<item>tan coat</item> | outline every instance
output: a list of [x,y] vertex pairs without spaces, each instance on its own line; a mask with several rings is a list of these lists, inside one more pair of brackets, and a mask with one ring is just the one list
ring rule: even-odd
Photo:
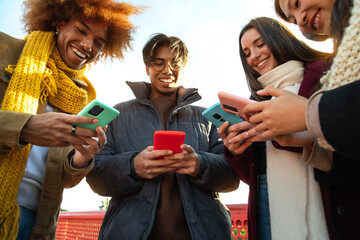
[[[89,172],[92,168],[94,163],[93,160],[85,169],[74,169],[70,167],[68,157],[74,153],[74,149],[70,146],[65,148],[51,148],[48,155],[45,176],[35,226],[32,231],[31,239],[55,239],[55,235],[60,206],[62,199],[63,189],[72,187],[78,184]],[[32,115],[30,114],[7,111],[0,111],[0,152],[21,151],[22,146],[19,143],[21,129]],[[10,36],[0,32],[0,101],[3,101],[4,95],[11,77],[4,69],[10,64],[15,65],[19,58],[25,43],[25,40],[15,39]],[[42,103],[38,109],[38,113],[45,113],[46,103]]]

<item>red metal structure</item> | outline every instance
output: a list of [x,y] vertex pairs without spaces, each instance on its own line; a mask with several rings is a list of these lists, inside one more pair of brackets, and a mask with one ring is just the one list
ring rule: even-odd
[[101,211],[74,212],[61,212],[59,216],[58,224],[56,234],[56,240],[81,239],[85,240],[94,239],[98,239],[98,236],[102,221],[106,211],[103,210]]
[[231,213],[232,225],[232,239],[235,240],[247,240],[248,238],[248,229],[247,212],[247,208],[248,208],[247,204],[228,204],[227,206],[229,209]]
[[[104,215],[106,211],[104,209],[99,211],[75,212],[61,212],[59,217],[57,230],[56,233],[56,240],[65,240],[72,239],[84,240],[97,239],[98,235]],[[230,209],[232,218],[232,240],[248,240],[247,215],[247,204],[229,204],[226,206]]]

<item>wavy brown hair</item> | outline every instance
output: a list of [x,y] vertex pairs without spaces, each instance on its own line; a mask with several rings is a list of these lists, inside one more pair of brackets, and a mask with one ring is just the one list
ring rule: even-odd
[[289,29],[278,21],[274,19],[266,17],[259,17],[253,19],[247,24],[242,29],[239,36],[239,49],[240,57],[252,97],[257,100],[266,100],[267,98],[256,94],[257,91],[263,88],[258,80],[260,74],[254,70],[247,63],[247,58],[242,49],[241,41],[243,36],[248,30],[253,28],[257,30],[279,65],[291,60],[295,60],[303,62],[311,62],[321,60],[328,60],[331,54],[315,50],[294,36]]
[[142,7],[137,7],[126,3],[118,2],[114,0],[24,0],[25,10],[23,21],[25,25],[25,30],[29,33],[33,31],[55,31],[56,22],[69,21],[72,16],[79,16],[84,20],[94,20],[100,22],[104,22],[108,27],[108,34],[106,44],[96,61],[100,59],[112,58],[123,58],[124,51],[131,49],[130,42],[133,40],[132,35],[135,29],[129,19],[129,15],[141,13],[144,8]]

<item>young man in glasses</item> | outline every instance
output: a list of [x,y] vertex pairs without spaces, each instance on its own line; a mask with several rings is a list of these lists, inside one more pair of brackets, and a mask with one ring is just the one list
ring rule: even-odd
[[[196,89],[179,86],[180,77],[188,59],[188,51],[184,43],[177,37],[169,37],[163,34],[157,34],[152,36],[143,49],[143,59],[151,83],[141,82],[127,82],[137,98],[114,106],[120,111],[120,115],[110,124],[107,133],[108,143],[96,158],[95,165],[92,171],[87,177],[87,181],[95,192],[101,195],[112,197],[99,234],[99,239],[142,239],[146,240],[159,239],[189,240],[204,239],[231,239],[231,218],[229,212],[221,202],[217,193],[232,191],[238,187],[239,180],[223,156],[223,145],[215,127],[202,117],[203,108],[189,105],[201,99]],[[156,130],[184,131],[186,135],[182,153],[173,154],[168,150],[153,150],[153,135]]]

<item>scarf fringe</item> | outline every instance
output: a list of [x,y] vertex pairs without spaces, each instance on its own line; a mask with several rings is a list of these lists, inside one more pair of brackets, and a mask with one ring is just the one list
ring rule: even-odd
[[0,239],[2,239],[15,240],[18,232],[19,224],[18,219],[20,215],[20,211],[18,206],[14,205],[10,210],[0,217]]
[[54,73],[49,69],[45,69],[47,70],[45,71],[43,81],[41,85],[41,91],[40,100],[42,104],[49,96],[55,97],[57,93],[56,83],[54,78],[52,74]]

